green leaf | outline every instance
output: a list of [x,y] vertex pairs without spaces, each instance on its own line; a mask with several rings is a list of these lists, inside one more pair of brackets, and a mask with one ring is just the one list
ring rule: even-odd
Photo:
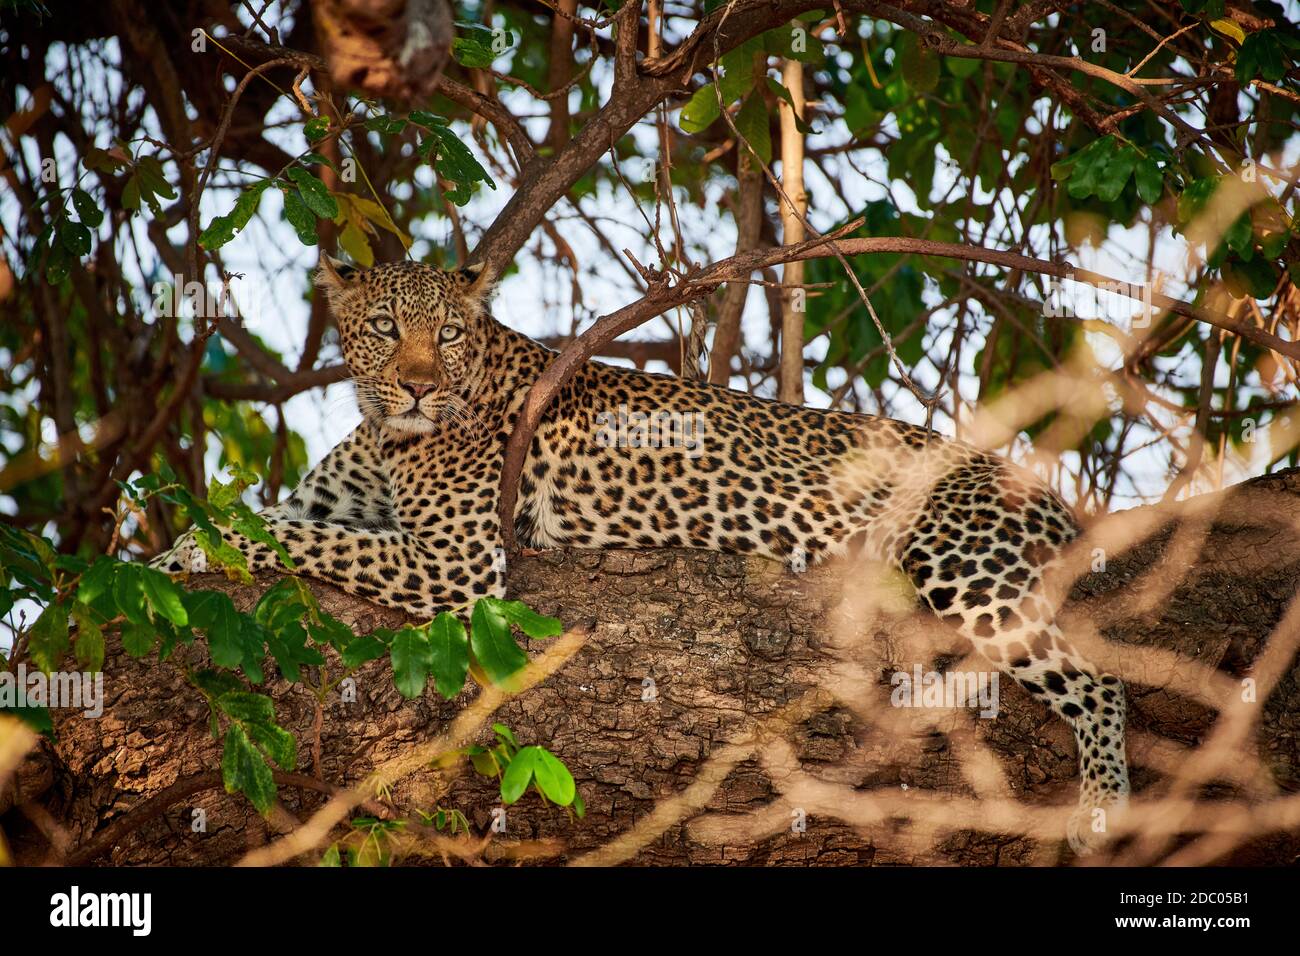
[[118,169],[126,164],[123,160],[118,158],[107,151],[97,147],[88,148],[83,161],[87,169],[110,174],[114,174]]
[[1267,262],[1261,257],[1255,257],[1250,262],[1235,261],[1225,262],[1222,268],[1223,279],[1231,294],[1238,298],[1246,298],[1265,299],[1272,295],[1277,284],[1278,276],[1273,265]]
[[559,619],[542,615],[533,610],[520,600],[508,601],[490,597],[480,599],[490,603],[491,607],[512,624],[518,627],[531,638],[545,638],[558,636],[563,633],[563,625]]
[[275,723],[274,704],[270,698],[260,694],[242,691],[226,693],[216,700],[218,708],[233,719],[245,723],[252,722]]
[[1262,234],[1259,239],[1262,253],[1266,258],[1275,259],[1281,256],[1290,239],[1289,231],[1281,230],[1276,232]]
[[1179,223],[1189,223],[1205,207],[1218,185],[1218,179],[1213,177],[1207,177],[1195,180],[1185,187],[1179,198],[1177,208]]
[[470,642],[476,660],[490,679],[496,683],[504,682],[527,663],[527,657],[514,640],[508,620],[485,599],[479,599],[474,606],[471,618],[471,633]]
[[37,273],[41,266],[42,261],[47,255],[49,249],[51,236],[53,235],[53,223],[47,222],[38,234],[24,265],[30,273]]
[[968,57],[946,56],[944,60],[944,64],[952,75],[960,79],[968,79],[981,69],[982,60],[974,57]]
[[262,681],[261,661],[266,651],[266,634],[259,623],[245,615],[236,615],[237,626],[227,629],[213,629],[208,632],[210,656],[215,664],[232,670],[242,668],[255,683]]
[[69,648],[69,611],[64,605],[56,603],[48,606],[37,619],[28,632],[29,652],[33,660],[42,671],[47,674],[58,668]]
[[[135,183],[135,208],[139,207],[140,200],[147,204],[155,217],[162,215],[163,210],[158,197],[173,201],[177,196],[167,181],[161,163],[156,156],[142,156],[136,162],[136,173],[132,178]],[[124,194],[124,206],[127,199]]]
[[327,157],[315,151],[311,151],[301,155],[298,161],[305,165],[326,165],[337,171],[337,166]]
[[503,802],[509,805],[515,803],[526,791],[530,783],[535,780],[544,795],[554,803],[564,806],[572,804],[576,796],[576,788],[572,775],[560,760],[544,748],[530,745],[521,749],[513,756],[502,777],[500,789]]
[[58,230],[59,241],[69,254],[75,257],[85,256],[90,252],[92,244],[92,235],[89,229],[81,223],[65,220],[59,225]]
[[149,604],[153,611],[178,626],[187,626],[189,622],[188,616],[181,595],[181,591],[167,574],[152,568],[142,567],[140,571],[143,590]]
[[465,629],[458,617],[447,612],[441,612],[428,626],[429,663],[437,691],[447,700],[457,695],[463,688],[469,664],[469,644]]
[[1117,143],[1113,136],[1108,135],[1095,141],[1081,151],[1073,165],[1073,170],[1067,185],[1067,191],[1072,198],[1079,199],[1087,198],[1095,192],[1104,171],[1115,153]]
[[341,652],[357,639],[352,630],[348,625],[324,612],[318,612],[316,619],[308,622],[308,630],[313,641],[319,645],[329,645]]
[[572,775],[562,762],[546,749],[539,747],[523,748],[537,751],[533,768],[534,778],[545,796],[556,804],[564,806],[571,804],[576,794],[576,787]]
[[202,247],[210,251],[218,249],[233,239],[235,235],[245,227],[258,208],[262,195],[271,182],[268,178],[244,190],[240,195],[230,213],[214,218],[207,228],[200,234],[199,242]]
[[821,40],[811,32],[811,24],[795,19],[762,35],[763,46],[766,51],[784,57],[806,63],[821,63],[825,58],[825,51]]
[[406,127],[407,120],[384,114],[367,119],[364,124],[365,129],[387,135],[396,135],[402,133]]
[[1103,168],[1099,170],[1096,191],[1098,198],[1105,202],[1111,202],[1118,199],[1132,174],[1138,159],[1137,151],[1131,145],[1125,145],[1116,150]]
[[135,210],[139,210],[141,203],[140,181],[138,175],[134,173],[129,176],[124,185],[122,196],[122,204],[125,209]]
[[299,665],[317,665],[325,662],[319,652],[306,644],[308,635],[302,623],[304,616],[315,613],[315,600],[297,578],[285,578],[263,596],[254,611],[255,620],[262,626],[267,647],[286,677],[295,682],[300,679]]
[[390,650],[395,684],[402,695],[408,699],[419,698],[423,693],[431,665],[431,652],[429,639],[423,630],[407,626],[401,629],[394,636]]
[[387,645],[372,636],[361,636],[350,642],[342,652],[341,657],[346,668],[353,669],[368,661],[382,657],[388,650]]
[[317,666],[325,662],[323,656],[315,649],[306,645],[307,633],[299,622],[293,622],[292,626],[279,631],[272,631],[266,635],[267,647],[285,677],[295,683],[301,680],[301,665]]
[[327,117],[321,117],[317,116],[307,121],[304,125],[304,134],[307,140],[313,144],[328,134],[330,127],[330,119]]
[[1135,180],[1137,192],[1140,199],[1147,204],[1154,204],[1163,196],[1163,173],[1154,157],[1147,156],[1137,166],[1135,172]]
[[701,133],[720,116],[717,98],[717,93],[712,83],[707,83],[695,92],[682,110],[679,119],[679,125],[684,132],[695,134]]
[[178,628],[162,617],[155,619],[155,625],[160,638],[159,657],[161,661],[166,662],[170,657],[178,643],[191,644],[194,639],[193,632],[188,628]]
[[150,654],[158,640],[158,633],[151,625],[128,622],[121,628],[121,641],[124,649],[130,657],[138,658]]
[[75,187],[72,192],[72,202],[81,221],[91,228],[98,228],[103,222],[103,211],[86,191]]
[[[759,56],[763,53],[761,38],[751,38],[723,56],[719,62],[722,69],[720,81],[724,103],[729,104],[740,99],[753,89],[756,79],[765,72],[766,56]],[[760,65],[756,77],[755,58],[759,58]]]
[[314,599],[306,598],[300,581],[292,578],[283,578],[261,596],[254,610],[255,619],[270,630],[279,631],[298,625],[304,615],[314,603]]
[[285,190],[284,195],[284,202],[283,213],[284,217],[294,229],[303,245],[315,245],[319,241],[316,232],[316,217],[307,206],[299,192]]
[[1239,44],[1245,41],[1246,35],[1244,30],[1232,20],[1224,18],[1212,20],[1209,25],[1215,30],[1234,39]]
[[253,541],[264,545],[277,554],[283,566],[292,571],[297,566],[282,543],[271,534],[264,519],[241,502],[233,507],[234,517],[231,524],[234,530]]
[[102,627],[88,606],[78,601],[72,606],[72,616],[77,626],[77,636],[75,642],[75,651],[79,666],[92,673],[102,670],[105,654],[105,641]]
[[277,724],[245,724],[245,730],[261,749],[279,766],[285,770],[292,770],[296,767],[297,749],[296,739],[291,733]]
[[493,49],[494,34],[492,30],[480,24],[473,23],[457,22],[456,27],[464,34],[453,39],[452,46],[452,55],[456,62],[462,66],[470,68],[490,68],[497,54]]
[[1235,73],[1236,80],[1243,85],[1257,77],[1274,85],[1283,79],[1287,71],[1286,58],[1275,30],[1261,30],[1246,37],[1237,54]]
[[266,635],[259,623],[236,610],[229,597],[219,591],[182,592],[190,619],[190,626],[200,628],[208,637],[208,652],[218,667],[228,667],[231,671],[241,667],[256,683],[261,681],[261,660],[265,653]]
[[222,765],[223,782],[227,793],[243,792],[258,811],[265,815],[271,810],[277,792],[271,770],[263,756],[254,745],[245,731],[238,723],[232,723],[226,731]]
[[208,504],[222,513],[240,501],[243,491],[257,481],[257,475],[237,465],[231,465],[229,469],[232,477],[229,481],[224,481],[215,476],[210,481],[208,487]]
[[496,188],[495,183],[467,146],[447,124],[445,119],[423,111],[411,111],[411,120],[423,126],[429,134],[420,143],[420,152],[427,157],[434,152],[433,166],[443,178],[456,184],[454,188],[446,193],[448,199],[457,205],[464,205],[472,197],[474,184],[485,181],[492,189]]
[[409,115],[410,121],[422,127],[426,130],[446,126],[448,121],[445,117],[423,110],[412,110]]
[[736,116],[735,122],[737,130],[750,145],[765,165],[771,163],[772,149],[769,121],[766,105],[761,95],[751,93]]
[[161,163],[156,156],[144,156],[137,160],[137,167],[141,180],[142,193],[155,194],[167,200],[173,200],[177,197],[171,185],[167,182]]
[[212,641],[217,634],[224,640],[234,640],[233,634],[239,627],[239,614],[230,598],[226,594],[215,591],[184,591],[183,598],[191,626],[204,630]]
[[243,692],[243,685],[240,680],[231,673],[210,668],[204,668],[190,674],[189,678],[191,683],[209,697],[216,698],[232,692]]
[[93,604],[100,596],[107,593],[111,590],[115,568],[118,562],[107,556],[101,554],[79,580],[76,597],[78,601],[89,605]]
[[493,723],[492,728],[499,738],[507,742],[518,751],[519,746],[518,742],[514,734],[506,725],[499,723]]
[[143,590],[142,566],[124,563],[118,565],[113,580],[113,592],[114,600],[120,612],[131,622],[138,625],[146,625],[150,623],[145,607],[145,596]]
[[882,115],[872,102],[864,86],[854,82],[847,89],[845,95],[845,121],[852,132],[859,133],[875,127],[880,123]]
[[252,577],[248,569],[246,556],[223,538],[216,529],[196,531],[195,539],[200,549],[208,558],[210,568],[234,572],[235,577],[244,583],[251,583]]
[[289,177],[297,184],[299,193],[307,207],[319,218],[332,219],[338,215],[339,211],[337,202],[323,182],[303,167],[293,167],[288,172]]
[[57,569],[69,572],[75,575],[79,575],[85,572],[90,567],[89,563],[77,555],[73,554],[59,554],[55,557],[54,565]]
[[471,763],[479,774],[489,777],[496,777],[500,772],[500,765],[491,753],[482,747],[466,751]]
[[62,283],[68,276],[71,255],[64,244],[56,238],[51,244],[45,263],[45,276],[48,283],[54,285]]
[[241,691],[233,691],[221,695],[215,702],[217,707],[239,725],[275,763],[284,769],[291,770],[296,764],[296,742],[292,734],[277,725],[275,720],[274,705],[271,699],[263,695]]
[[1060,182],[1069,180],[1080,161],[1088,157],[1090,153],[1102,148],[1105,137],[1095,140],[1063,159],[1051,164],[1050,173],[1053,180]]
[[535,747],[522,748],[512,759],[501,778],[500,791],[502,801],[507,805],[511,805],[518,801],[527,790],[535,771],[539,748]]
[[1254,236],[1252,220],[1249,211],[1240,215],[1224,233],[1223,240],[1231,250],[1238,253],[1243,260],[1248,261],[1253,257],[1253,244]]
[[899,65],[902,75],[913,89],[920,93],[929,93],[935,91],[939,81],[940,65],[938,55],[922,44],[914,33],[904,32],[899,41]]
[[44,538],[23,530],[0,524],[0,561],[4,562],[10,572],[20,572],[25,582],[32,586],[49,581],[58,561],[58,556],[51,544]]

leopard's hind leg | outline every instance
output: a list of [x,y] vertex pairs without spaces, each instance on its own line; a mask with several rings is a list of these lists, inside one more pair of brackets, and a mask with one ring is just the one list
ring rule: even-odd
[[1045,702],[1072,727],[1078,748],[1081,783],[1079,804],[1069,823],[1070,844],[1078,851],[1094,848],[1104,839],[1107,812],[1124,808],[1129,788],[1125,748],[1125,692],[1119,678],[1101,673],[1072,647],[1061,632],[1043,582],[1043,574],[1077,532],[1068,509],[1043,488],[1001,466],[972,466],[952,471],[936,483],[920,516],[898,549],[898,559],[926,606],[970,640],[979,651],[1033,695]]

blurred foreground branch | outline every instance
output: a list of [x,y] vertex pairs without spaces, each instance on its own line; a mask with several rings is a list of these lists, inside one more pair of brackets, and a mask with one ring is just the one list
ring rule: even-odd
[[[318,732],[320,765],[280,779],[282,807],[267,821],[215,784],[220,748],[207,734],[206,706],[171,668],[128,659],[110,647],[104,716],[93,721],[59,712],[57,742],[30,759],[0,802],[0,821],[20,862],[69,860],[139,864],[231,863],[297,829],[338,792],[442,739],[486,740],[493,720],[554,751],[573,771],[588,811],[581,822],[531,796],[505,810],[505,832],[490,830],[501,803],[496,784],[460,764],[435,772],[425,756],[368,799],[364,812],[411,821],[393,840],[404,859],[547,859],[610,863],[1048,864],[1071,859],[1060,836],[1077,787],[1070,730],[1006,681],[995,720],[978,719],[973,710],[890,707],[891,674],[924,670],[991,671],[929,618],[909,612],[910,597],[876,569],[819,568],[795,575],[768,561],[697,552],[555,551],[520,558],[510,572],[510,593],[588,636],[560,668],[534,688],[495,707],[471,691],[448,703],[433,695],[405,703],[378,661],[358,672],[355,689],[337,688],[318,716],[312,696],[281,681],[272,683],[279,721],[306,742]],[[1222,494],[1128,513],[1123,522],[1142,538],[1107,548],[1105,567],[1082,576],[1065,609],[1072,631],[1100,630],[1099,654],[1129,682],[1135,801],[1130,823],[1143,834],[1112,860],[1292,864],[1300,853],[1300,693],[1295,598],[1300,582],[1300,471],[1261,477]],[[359,629],[398,624],[402,616],[316,584],[323,607]],[[436,808],[462,810],[476,832],[453,840],[418,821]],[[312,864],[342,827],[284,844]],[[207,575],[200,584],[228,590],[244,608],[269,581],[247,589]],[[1222,735],[1221,705],[1247,731]],[[169,790],[177,797],[168,807],[144,802]],[[202,809],[205,832],[191,828]]]

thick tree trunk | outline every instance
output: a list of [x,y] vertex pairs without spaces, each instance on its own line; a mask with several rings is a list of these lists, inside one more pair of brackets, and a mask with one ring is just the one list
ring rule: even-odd
[[[877,569],[818,568],[799,574],[764,560],[686,551],[556,551],[519,558],[510,572],[511,595],[588,633],[584,644],[558,671],[474,726],[474,740],[488,741],[492,719],[507,724],[524,744],[543,743],[571,767],[588,810],[582,821],[530,794],[505,812],[505,832],[492,834],[481,855],[490,862],[530,852],[550,861],[771,864],[1051,864],[1071,858],[1060,836],[1077,788],[1075,751],[1069,728],[1005,679],[997,719],[981,720],[972,709],[891,708],[891,674],[935,667],[990,671],[930,618],[907,611],[909,592]],[[1122,528],[1158,514],[1153,533],[1078,581],[1067,605],[1066,625],[1073,635],[1092,620],[1110,642],[1092,657],[1129,680],[1131,761],[1138,806],[1166,792],[1225,722],[1208,703],[1253,675],[1259,687],[1252,728],[1204,790],[1181,839],[1130,846],[1126,862],[1154,859],[1285,864],[1300,855],[1300,664],[1296,661],[1297,610],[1291,606],[1300,584],[1300,470],[1259,479],[1188,506],[1130,511]],[[205,704],[171,667],[110,652],[103,719],[58,718],[58,742],[27,761],[19,805],[0,820],[20,861],[65,860],[123,864],[224,864],[281,835],[322,807],[330,787],[346,786],[441,734],[478,692],[406,702],[396,693],[386,662],[372,662],[359,673],[354,704],[333,696],[321,716],[318,771],[312,767],[315,699],[281,681],[275,689],[279,718],[300,738],[300,777],[279,788],[283,810],[264,822],[241,796],[225,795],[219,784],[220,749],[208,732]],[[359,812],[460,809],[480,837],[489,833],[500,800],[496,785],[462,763],[454,770],[421,769],[396,781],[388,804]],[[401,616],[316,584],[323,606],[360,629],[399,623]],[[408,861],[438,854],[410,828],[402,845]],[[196,583],[227,589],[246,607],[259,593],[208,575]],[[1202,840],[1195,833],[1215,819],[1231,832]],[[206,814],[205,829],[195,832],[196,809]],[[291,858],[314,863],[320,849]],[[51,855],[49,835],[67,851]]]

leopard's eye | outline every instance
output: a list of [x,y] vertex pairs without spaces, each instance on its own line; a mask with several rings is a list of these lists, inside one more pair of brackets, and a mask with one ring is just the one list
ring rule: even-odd
[[445,344],[456,341],[463,335],[463,330],[460,326],[450,325],[445,325],[440,329],[439,336],[440,342]]
[[386,337],[397,338],[397,327],[394,319],[388,316],[381,315],[373,317],[369,321],[369,325],[376,333]]

